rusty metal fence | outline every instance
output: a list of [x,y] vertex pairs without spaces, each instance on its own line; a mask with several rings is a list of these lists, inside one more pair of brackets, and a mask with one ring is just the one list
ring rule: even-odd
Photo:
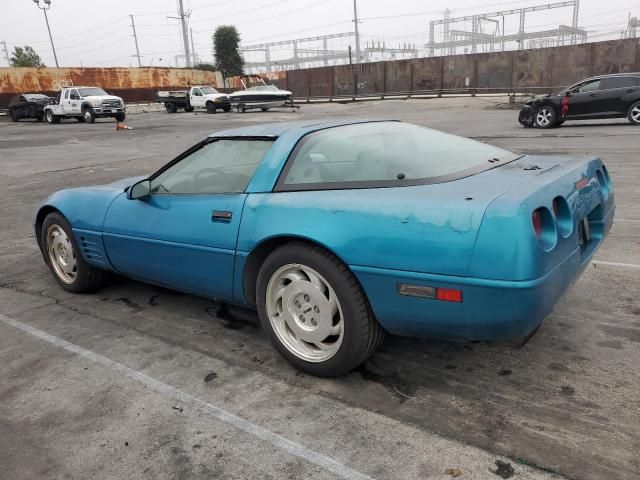
[[[282,88],[292,91],[297,100],[330,99],[352,99],[370,96],[453,94],[508,93],[534,92],[539,93],[554,91],[590,75],[636,71],[640,71],[640,44],[638,38],[551,48],[425,58],[350,65],[331,66],[265,74],[266,79]],[[63,85],[95,85],[123,98],[128,102],[153,101],[158,89],[179,89],[196,84],[208,84],[227,91],[241,88],[240,78],[228,79],[224,86],[219,72],[154,67],[150,68],[0,68],[0,108],[5,107],[12,96],[25,92],[54,94]]]
[[151,67],[149,68],[0,68],[0,108],[4,108],[12,97],[20,93],[43,93],[54,96],[63,86],[98,86],[112,94],[120,96],[127,102],[138,102],[154,100],[157,90],[164,89],[182,89],[189,85],[203,84],[222,87],[222,78],[220,73],[198,70]]
[[462,93],[534,92],[538,93],[554,91],[586,77],[599,74],[640,71],[640,45],[637,39],[620,40],[551,48],[438,57],[370,63],[366,64],[333,66],[291,71],[273,79],[274,83],[293,92],[297,99],[324,99],[357,98],[371,96]]

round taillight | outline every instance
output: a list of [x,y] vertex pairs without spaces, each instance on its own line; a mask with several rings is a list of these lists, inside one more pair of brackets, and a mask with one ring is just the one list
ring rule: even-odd
[[606,166],[603,165],[602,169],[607,188],[608,191],[611,192],[613,187],[611,179],[607,169]]
[[569,237],[573,231],[573,219],[571,210],[566,199],[562,195],[554,198],[552,205],[554,214],[559,232],[562,237],[565,238]]
[[600,168],[596,172],[596,174],[600,188],[602,194],[605,199],[608,197],[609,191],[605,177],[603,172]]
[[548,208],[541,207],[532,212],[532,225],[536,236],[543,249],[548,252],[552,250],[556,245],[558,240],[558,232],[556,222],[554,217]]

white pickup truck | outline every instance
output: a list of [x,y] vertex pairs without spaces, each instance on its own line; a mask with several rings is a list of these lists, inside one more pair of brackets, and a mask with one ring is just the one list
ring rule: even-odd
[[90,123],[94,123],[96,118],[115,118],[117,122],[124,121],[126,114],[126,109],[123,99],[109,94],[100,88],[96,87],[81,87],[73,87],[63,88],[56,99],[56,103],[48,105],[44,108],[44,116],[48,123],[59,123],[61,119],[70,118],[76,118],[80,121]]
[[216,113],[217,108],[229,113],[231,109],[230,96],[219,92],[214,88],[210,86],[200,85],[196,85],[187,90],[161,91],[157,92],[157,101],[164,104],[165,108],[168,113],[175,113],[179,108],[183,108],[187,112],[191,112],[196,108],[202,108],[206,109],[208,113]]

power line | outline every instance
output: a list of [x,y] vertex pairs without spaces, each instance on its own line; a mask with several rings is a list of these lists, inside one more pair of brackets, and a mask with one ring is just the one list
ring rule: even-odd
[[249,13],[271,7],[272,6],[288,2],[288,0],[281,0],[274,2],[258,7],[242,11],[234,12],[236,13],[221,16],[217,16],[198,20],[192,23],[199,23],[208,22],[212,20],[215,20],[227,18],[234,17],[242,14]]

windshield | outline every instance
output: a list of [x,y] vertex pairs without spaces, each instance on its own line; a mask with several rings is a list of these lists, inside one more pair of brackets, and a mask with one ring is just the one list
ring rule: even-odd
[[277,91],[278,89],[276,86],[272,85],[257,85],[249,88],[248,90],[261,91]]
[[82,88],[78,89],[79,92],[82,97],[93,96],[104,96],[108,95],[105,91],[100,88],[94,87],[90,87],[92,88]]
[[374,122],[329,128],[309,134],[299,143],[287,165],[283,180],[284,188],[291,190],[300,185],[314,185],[318,188],[334,188],[413,185],[449,181],[483,171],[516,159],[519,155],[496,147],[465,138],[414,125],[397,122]]
[[200,90],[201,90],[203,94],[216,94],[220,93],[214,88],[209,86],[204,86],[206,87],[201,87]]

